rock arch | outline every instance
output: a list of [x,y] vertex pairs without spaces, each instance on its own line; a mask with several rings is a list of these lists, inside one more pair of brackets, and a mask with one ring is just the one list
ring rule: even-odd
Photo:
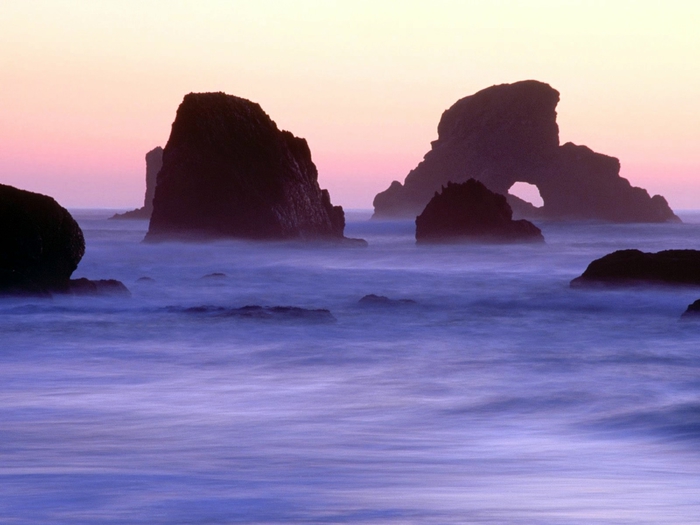
[[620,164],[618,159],[594,152],[588,148],[570,143],[560,145],[556,115],[559,93],[548,85],[534,80],[493,86],[458,101],[442,115],[438,128],[438,137],[420,164],[408,174],[403,184],[395,180],[387,190],[376,195],[374,201],[375,217],[414,217],[420,213],[436,191],[449,182],[459,183],[475,177],[491,190],[505,195],[515,182],[524,182],[538,186],[544,204],[537,216],[549,219],[598,220],[618,222],[662,222],[678,220],[662,196],[650,197],[646,190],[631,186],[627,180],[619,176]]

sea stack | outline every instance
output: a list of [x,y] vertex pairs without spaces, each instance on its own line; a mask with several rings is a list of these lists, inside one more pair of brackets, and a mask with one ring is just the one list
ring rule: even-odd
[[154,198],[157,176],[162,166],[163,148],[159,146],[148,152],[145,157],[146,163],[146,190],[144,200],[144,207],[120,214],[116,214],[110,219],[150,219],[153,208],[153,198]]
[[504,196],[491,191],[482,183],[472,178],[461,184],[450,183],[432,198],[423,211],[416,219],[416,242],[421,243],[443,243],[466,242],[501,243],[534,242],[543,242],[544,238],[539,228],[527,220],[512,220],[512,210]]
[[332,205],[328,191],[320,189],[317,180],[318,175],[306,141],[278,128],[258,104],[245,99],[221,93],[192,93],[185,96],[178,110],[169,139],[163,153],[163,165],[158,175],[153,212],[145,241],[230,238],[275,240],[292,239],[315,240],[342,240],[345,223],[342,207]]
[[569,143],[560,146],[556,112],[560,93],[543,82],[528,80],[516,83],[493,86],[458,101],[443,114],[438,126],[438,137],[420,164],[408,174],[403,184],[397,181],[374,198],[375,218],[415,217],[426,205],[436,191],[449,182],[460,183],[474,177],[496,193],[505,195],[515,182],[525,182],[537,186],[544,203],[541,209],[536,209],[514,196],[508,194],[508,199],[526,217],[528,210],[535,212],[529,216],[551,220],[598,220],[616,222],[656,222],[679,221],[664,198],[658,195],[652,197],[643,189],[635,187],[619,175],[620,165],[618,159],[594,152],[588,148]]

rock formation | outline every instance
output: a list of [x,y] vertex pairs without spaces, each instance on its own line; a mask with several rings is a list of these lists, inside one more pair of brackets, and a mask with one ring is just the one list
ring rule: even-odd
[[332,205],[328,191],[319,189],[316,170],[306,141],[278,128],[257,103],[222,93],[192,93],[185,96],[178,110],[163,156],[163,166],[158,176],[154,205],[146,241],[186,238],[309,239],[343,239],[345,220],[342,207]]
[[358,302],[360,305],[377,307],[398,306],[413,305],[417,304],[415,300],[409,299],[393,299],[385,296],[373,294],[369,294],[362,297]]
[[560,147],[556,115],[559,93],[548,85],[537,81],[528,81],[493,86],[458,101],[442,115],[438,128],[438,137],[420,164],[408,174],[403,185],[397,181],[374,198],[375,218],[412,217],[420,213],[435,192],[449,182],[462,182],[472,177],[481,181],[491,190],[504,195],[515,182],[525,182],[536,185],[544,202],[542,209],[537,209],[512,195],[508,200],[525,216],[552,219],[597,220],[620,222],[655,222],[678,221],[662,196],[650,197],[645,190],[631,186],[627,180],[619,176],[620,164],[617,159],[593,152],[589,148],[568,143]]
[[495,242],[544,242],[540,229],[527,220],[512,220],[512,211],[505,197],[491,191],[482,183],[472,178],[461,184],[450,183],[432,198],[423,211],[416,219],[416,239],[418,243],[433,242],[457,242],[462,241]]
[[0,185],[0,290],[6,293],[19,292],[44,292],[48,289],[64,285],[78,265],[85,251],[85,244],[82,231],[68,211],[62,207],[51,197],[22,190],[6,185]]
[[689,305],[686,310],[681,317],[684,319],[689,319],[700,320],[700,298]]
[[700,285],[700,250],[667,250],[655,253],[647,253],[634,249],[616,251],[592,262],[581,276],[571,281],[571,287],[604,285],[609,286],[625,286],[643,284],[685,285]]
[[116,214],[110,219],[150,219],[153,208],[153,200],[155,191],[157,176],[162,166],[163,148],[157,147],[147,153],[145,157],[146,163],[146,191],[144,201],[144,207],[120,214]]
[[97,294],[110,293],[129,294],[128,290],[118,280],[92,281],[85,279],[70,280],[71,275],[77,267],[85,251],[85,243],[82,231],[77,223],[66,209],[62,207],[51,197],[22,190],[6,185],[0,185],[0,295],[30,295],[49,296],[54,293],[82,294]]

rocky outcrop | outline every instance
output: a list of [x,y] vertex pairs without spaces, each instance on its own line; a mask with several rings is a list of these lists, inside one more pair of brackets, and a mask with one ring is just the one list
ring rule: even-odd
[[398,306],[413,305],[417,304],[415,300],[409,299],[394,299],[384,296],[373,294],[369,294],[362,297],[358,302],[361,305],[366,306],[379,307]]
[[163,148],[157,147],[147,153],[145,157],[146,163],[146,191],[144,201],[144,207],[120,214],[116,214],[110,219],[143,219],[148,220],[151,216],[153,208],[153,200],[155,191],[157,176],[162,166]]
[[408,174],[403,185],[397,181],[374,198],[375,218],[414,217],[423,209],[436,191],[449,182],[463,182],[472,177],[481,181],[491,190],[505,195],[515,182],[526,182],[537,186],[544,202],[541,209],[532,209],[519,205],[519,212],[535,218],[578,220],[599,220],[619,222],[655,222],[678,221],[662,196],[650,197],[645,190],[631,186],[627,180],[619,176],[620,164],[618,159],[593,152],[589,148],[568,143],[560,146],[556,115],[559,93],[548,85],[537,81],[528,81],[493,86],[458,101],[442,115],[438,128],[438,137],[420,164]]
[[306,141],[278,128],[257,103],[222,93],[191,93],[185,97],[178,110],[163,156],[163,166],[158,176],[154,205],[146,241],[189,238],[200,239],[224,238],[267,239],[343,239],[345,220],[342,207],[332,205],[328,191],[319,189],[317,173]]
[[700,298],[689,305],[686,310],[681,316],[683,319],[687,319],[700,320]]
[[700,285],[700,250],[667,250],[655,253],[647,253],[634,249],[616,251],[592,262],[581,276],[571,281],[571,287],[594,286],[624,286],[646,284],[681,285]]
[[53,198],[0,184],[0,295],[17,295],[50,296],[54,294],[94,295],[113,294],[129,295],[128,290],[121,282],[113,280],[91,281],[87,279],[70,279],[85,252],[85,243],[82,230],[67,210],[59,205]]
[[7,185],[0,185],[0,292],[7,294],[20,293],[48,293],[48,290],[65,285],[84,254],[85,244],[82,231],[68,211],[62,207],[51,197],[18,189]]
[[249,319],[302,321],[319,322],[325,323],[337,321],[330,311],[326,309],[310,309],[292,306],[272,306],[248,305],[238,308],[234,308],[209,305],[190,307],[186,308],[172,307],[167,308],[168,312],[201,315],[226,318],[247,318]]
[[543,242],[544,238],[539,228],[527,220],[512,220],[512,211],[504,196],[491,191],[482,183],[473,178],[461,184],[450,183],[432,198],[423,211],[416,219],[416,239],[418,243],[437,242],[456,242],[467,241],[507,243],[512,242]]

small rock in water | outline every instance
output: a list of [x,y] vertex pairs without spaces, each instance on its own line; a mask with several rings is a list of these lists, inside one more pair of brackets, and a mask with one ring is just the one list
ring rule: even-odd
[[215,272],[203,276],[202,279],[222,279],[227,277],[228,276],[224,273],[219,272]]
[[270,307],[257,305],[248,305],[238,308],[228,308],[220,306],[208,305],[199,306],[182,309],[175,307],[169,307],[167,311],[197,314],[208,314],[218,317],[233,317],[263,319],[301,319],[313,321],[332,322],[336,320],[330,311],[326,309],[309,309],[291,306],[274,306]]
[[90,280],[86,278],[81,278],[77,279],[71,279],[67,287],[56,292],[74,295],[113,295],[132,296],[127,287],[122,282],[113,279],[101,280]]
[[372,294],[368,294],[361,298],[358,303],[363,305],[378,306],[391,306],[400,305],[417,304],[415,300],[409,299],[392,299],[388,297],[379,295]]
[[687,307],[686,311],[680,316],[684,319],[696,319],[700,320],[700,298]]
[[139,283],[155,283],[155,280],[152,278],[147,276],[143,276],[139,278],[138,278],[136,282]]

